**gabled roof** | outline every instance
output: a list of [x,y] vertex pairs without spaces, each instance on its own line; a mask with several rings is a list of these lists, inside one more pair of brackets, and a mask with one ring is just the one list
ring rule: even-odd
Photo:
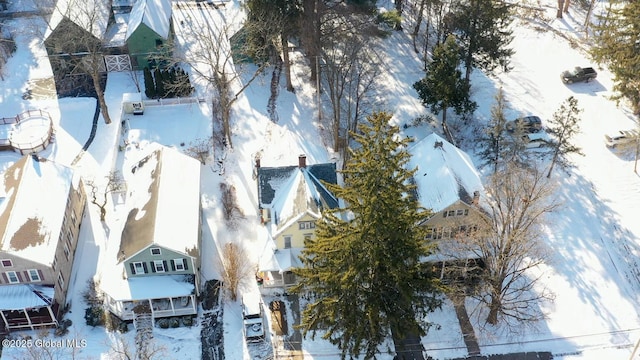
[[49,20],[49,25],[46,30],[44,38],[47,39],[60,23],[65,18],[79,26],[81,28],[92,33],[98,39],[103,40],[106,32],[111,12],[111,1],[105,0],[58,0]]
[[137,0],[130,13],[127,31],[125,39],[128,40],[129,38],[138,27],[140,24],[144,24],[164,39],[167,39],[169,35],[170,25],[170,21],[172,13],[171,0]]
[[127,184],[127,193],[126,205],[130,211],[122,232],[118,254],[118,262],[125,260],[153,243],[166,248],[192,255],[192,251],[198,247],[200,214],[200,162],[174,149],[157,144],[149,144],[145,155],[129,164],[129,169],[123,169],[123,177]]
[[61,229],[69,192],[72,185],[77,186],[79,181],[70,168],[45,159],[40,159],[26,155],[10,167],[5,172],[0,191],[4,193],[3,200],[0,205],[0,250],[46,265],[52,264]]
[[307,166],[292,166],[272,168],[258,168],[258,180],[260,203],[261,208],[271,208],[273,221],[278,227],[282,227],[292,219],[297,218],[306,213],[310,213],[316,217],[320,217],[320,210],[324,208],[332,209],[338,207],[338,201],[320,181],[336,184],[337,180],[335,163],[326,163]]
[[469,156],[463,151],[436,134],[431,134],[412,146],[409,150],[412,155],[409,165],[410,169],[418,168],[414,178],[417,188],[418,199],[422,206],[434,212],[438,212],[460,200],[470,204],[471,196],[477,191],[481,193],[483,188],[479,174]]

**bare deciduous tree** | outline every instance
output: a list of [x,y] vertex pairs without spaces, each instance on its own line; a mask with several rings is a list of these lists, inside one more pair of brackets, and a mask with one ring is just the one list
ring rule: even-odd
[[129,343],[123,334],[116,332],[112,332],[110,335],[110,341],[109,345],[110,349],[109,354],[109,359],[120,360],[147,360],[162,359],[166,358],[166,347],[159,345],[152,339],[148,339],[143,349],[140,348]]
[[200,161],[204,166],[209,158],[211,154],[211,150],[213,146],[213,140],[211,136],[207,138],[199,138],[189,143],[188,147],[185,149],[185,153],[190,156]]
[[[104,95],[102,75],[106,72],[104,60],[104,45],[101,38],[104,33],[109,15],[110,8],[97,1],[67,0],[59,1],[54,10],[54,14],[49,19],[57,19],[64,18],[72,20],[53,23],[48,20],[48,25],[51,31],[45,42],[48,48],[49,57],[53,67],[60,71],[53,71],[66,77],[76,75],[87,74],[91,79],[105,123],[110,125],[111,121]],[[55,82],[63,81],[63,77],[58,77]]]
[[100,220],[104,222],[107,214],[108,194],[126,190],[126,185],[119,171],[111,171],[106,178],[106,184],[102,185],[95,182],[95,180],[88,180],[84,183],[89,187],[90,199],[91,203],[99,207],[100,213]]
[[478,229],[458,238],[451,250],[452,254],[472,254],[483,262],[484,268],[479,275],[479,286],[470,294],[485,306],[486,322],[493,325],[503,319],[507,325],[516,326],[541,319],[544,315],[539,308],[539,302],[553,299],[553,294],[545,289],[536,288],[540,279],[530,271],[548,259],[548,254],[542,240],[542,225],[546,219],[546,215],[556,210],[560,205],[554,198],[555,188],[540,171],[511,166],[498,173],[491,175],[486,187],[486,216],[479,217]]
[[185,63],[190,64],[192,73],[199,81],[203,81],[211,89],[210,100],[213,108],[214,124],[220,123],[226,146],[232,147],[231,132],[231,114],[232,108],[238,98],[269,63],[264,63],[257,68],[251,77],[242,84],[239,80],[243,70],[234,64],[232,56],[232,50],[229,40],[233,34],[231,25],[224,21],[225,17],[222,13],[220,16],[210,17],[193,16],[178,22],[179,30],[187,43],[178,44],[181,48],[177,55],[171,60],[175,63]]
[[223,247],[221,255],[220,266],[223,284],[223,289],[231,301],[236,301],[238,298],[238,294],[242,287],[246,285],[248,281],[254,279],[253,269],[251,266],[249,258],[242,246],[234,243],[226,243]]

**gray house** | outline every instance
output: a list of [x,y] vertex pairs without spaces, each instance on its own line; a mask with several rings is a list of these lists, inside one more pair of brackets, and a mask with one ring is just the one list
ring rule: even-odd
[[103,274],[100,283],[109,310],[123,320],[131,320],[141,314],[150,314],[155,318],[197,314],[196,298],[199,292],[200,270],[201,213],[200,200],[200,162],[173,149],[156,144],[146,146],[145,154],[122,170],[127,186],[126,197],[123,201],[128,214],[120,234],[119,244],[110,256],[113,261]]
[[86,197],[80,180],[70,168],[47,160],[28,155],[23,157],[6,170],[0,191],[0,333],[19,330],[29,330],[49,326],[57,326],[66,306],[67,293],[72,277],[72,268],[86,202]]

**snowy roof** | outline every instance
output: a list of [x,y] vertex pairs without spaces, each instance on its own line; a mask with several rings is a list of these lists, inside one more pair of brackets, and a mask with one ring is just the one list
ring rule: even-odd
[[44,264],[49,265],[53,260],[58,241],[70,188],[72,184],[77,184],[71,169],[65,166],[44,159],[36,160],[31,156],[26,155],[6,170],[3,180],[6,198],[0,205],[0,249],[24,258]]
[[[303,170],[312,176],[308,178],[323,196],[330,195],[328,191],[320,189],[321,184],[320,181],[324,181],[328,183],[337,184],[336,166],[335,163],[324,163],[320,164],[307,165],[304,167],[295,166],[275,167],[259,167],[257,171],[258,190],[259,202],[262,207],[268,207],[273,201],[277,190],[286,182],[290,179],[296,170]],[[333,207],[337,206],[337,203]]]
[[143,155],[124,167],[123,175],[128,191],[126,202],[129,214],[123,229],[118,254],[119,261],[126,259],[151,244],[155,244],[188,254],[198,246],[200,215],[200,162],[174,149],[157,144],[149,144]]
[[138,300],[159,298],[185,296],[191,295],[194,291],[194,285],[186,281],[184,275],[165,275],[137,277],[124,279],[120,276],[113,276],[103,277],[100,284],[101,289],[107,293],[112,298],[117,301],[122,300]]
[[410,169],[418,168],[414,176],[417,187],[418,198],[422,206],[436,212],[440,211],[459,200],[469,202],[472,194],[476,191],[482,192],[483,186],[479,175],[469,156],[463,151],[436,134],[431,134],[417,143],[409,149],[412,155],[409,165]]
[[128,27],[126,35],[126,41],[128,39],[141,23],[143,23],[160,36],[165,39],[169,37],[170,22],[172,11],[171,0],[137,0],[130,13]]
[[292,172],[290,176],[275,192],[274,199],[271,205],[274,221],[278,228],[283,228],[294,219],[298,218],[308,213],[319,219],[321,208],[334,208],[338,205],[337,200],[320,182],[318,179],[305,168],[298,168],[298,170]]
[[10,285],[0,286],[0,310],[8,310],[43,307],[51,305],[51,301],[54,296],[54,289],[55,288],[35,285],[15,284],[17,285]]
[[261,256],[258,271],[277,271],[281,273],[296,268],[302,268],[302,265],[299,258],[302,249],[296,248],[290,248],[286,249],[268,249]]
[[99,39],[103,39],[108,26],[109,19],[111,14],[111,2],[102,0],[58,0],[49,20],[49,25],[46,30],[44,38],[47,39],[65,17],[83,29],[91,32],[93,36]]

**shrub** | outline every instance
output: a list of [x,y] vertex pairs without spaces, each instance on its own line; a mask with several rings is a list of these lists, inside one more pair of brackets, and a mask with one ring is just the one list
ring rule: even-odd
[[85,310],[85,315],[84,317],[87,325],[94,327],[97,326],[101,326],[105,324],[106,320],[106,315],[104,309],[100,306],[91,306]]
[[165,318],[161,318],[156,321],[157,326],[163,329],[165,329],[169,328],[169,319]]
[[148,67],[145,67],[143,71],[144,75],[145,94],[147,98],[152,99],[156,97],[156,89],[153,77]]
[[187,327],[189,327],[193,326],[193,317],[189,316],[184,316],[180,319],[182,319],[182,324]]
[[178,317],[173,317],[169,319],[169,326],[172,328],[176,328],[180,327],[180,321]]

